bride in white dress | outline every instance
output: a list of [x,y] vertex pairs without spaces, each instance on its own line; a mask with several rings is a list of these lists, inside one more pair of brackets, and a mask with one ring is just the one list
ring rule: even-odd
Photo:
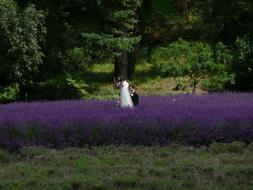
[[128,107],[132,108],[133,107],[133,103],[130,95],[129,88],[129,84],[126,80],[122,80],[116,84],[118,85],[116,86],[120,87],[120,99],[119,104],[120,102],[120,107]]

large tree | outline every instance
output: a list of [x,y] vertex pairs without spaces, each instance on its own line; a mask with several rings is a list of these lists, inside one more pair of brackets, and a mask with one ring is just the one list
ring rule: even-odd
[[87,62],[96,61],[100,59],[114,58],[115,70],[114,76],[125,75],[130,76],[134,71],[134,67],[140,43],[141,36],[144,34],[145,27],[151,23],[159,15],[166,15],[170,14],[171,6],[170,0],[113,0],[69,0],[57,1],[45,0],[41,1],[37,0],[17,0],[22,7],[26,7],[30,3],[34,3],[40,9],[47,11],[46,25],[48,32],[44,52],[46,56],[44,62],[42,69],[46,75],[54,74],[63,70],[63,65],[67,52],[79,52],[79,56],[88,58],[83,60],[84,64],[90,64]]
[[[140,40],[140,35],[134,32],[138,21],[137,12],[141,4],[141,0],[75,0],[73,1],[69,0],[57,1],[46,0],[42,1],[36,0],[25,1],[27,2],[31,2],[36,4],[40,9],[47,11],[46,25],[48,30],[46,44],[44,51],[46,55],[45,63],[42,68],[47,74],[54,74],[62,70],[64,66],[62,63],[71,64],[63,60],[69,55],[74,52],[78,52],[80,57],[84,57],[82,64],[86,64],[103,59],[116,59],[115,64],[115,71],[116,75],[125,75],[127,71],[128,61],[122,58],[129,54]],[[25,6],[24,1],[20,1],[23,6]]]
[[[126,76],[130,78],[133,74],[135,70],[135,66],[137,59],[139,51],[142,46],[145,42],[145,36],[144,36],[146,28],[152,23],[158,19],[156,18],[162,18],[171,14],[172,6],[172,1],[170,0],[142,0],[142,2],[141,6],[137,9],[136,14],[136,15],[139,21],[134,30],[135,34],[142,37],[142,39],[139,44],[138,42],[135,46],[131,52],[122,52],[121,56],[116,60],[115,64],[115,68],[123,68],[125,71]],[[120,74],[121,73],[116,70],[118,69],[115,69],[115,74],[116,76]],[[124,67],[120,65],[128,65]]]
[[46,30],[44,26],[44,18],[45,20],[44,12],[36,10],[35,5],[30,5],[24,8],[25,9],[20,9],[16,2],[13,0],[0,0],[0,39],[1,43],[0,52],[0,86],[4,88],[14,83],[18,83],[21,87],[25,87],[28,83],[32,82],[38,73],[38,68],[42,63],[43,53],[41,47],[44,37]]

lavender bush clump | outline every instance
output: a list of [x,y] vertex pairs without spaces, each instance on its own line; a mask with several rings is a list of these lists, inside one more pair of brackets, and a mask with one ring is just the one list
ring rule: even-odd
[[62,148],[70,146],[80,147],[90,145],[106,145],[110,144],[119,145],[167,145],[171,143],[178,143],[197,146],[202,145],[207,145],[215,141],[220,142],[224,142],[241,141],[247,143],[253,142],[253,93],[225,93],[223,94],[187,95],[176,95],[157,97],[142,97],[139,106],[132,109],[124,109],[116,108],[115,104],[115,100],[107,101],[70,101],[48,102],[18,103],[0,105],[0,147],[12,150],[16,150],[25,145],[41,145],[52,148]]

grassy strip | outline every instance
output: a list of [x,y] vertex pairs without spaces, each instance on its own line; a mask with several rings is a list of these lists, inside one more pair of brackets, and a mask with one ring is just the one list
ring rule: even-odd
[[113,146],[85,148],[81,149],[74,148],[70,148],[58,151],[50,149],[35,147],[26,147],[21,150],[20,154],[10,154],[2,150],[0,152],[0,190],[31,190],[35,189],[46,190],[74,190],[83,189],[87,190],[122,189],[143,189],[148,190],[177,189],[204,189],[208,190],[219,189],[243,189],[245,190],[253,188],[253,145],[246,146],[238,142],[230,144],[213,144],[208,148],[204,147],[198,148],[187,147],[178,145],[172,145],[165,147],[117,147]]

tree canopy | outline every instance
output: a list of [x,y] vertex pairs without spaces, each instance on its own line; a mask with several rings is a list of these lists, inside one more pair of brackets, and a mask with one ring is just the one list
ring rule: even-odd
[[[115,66],[114,76],[123,75],[132,76],[139,53],[141,49],[147,48],[149,59],[155,47],[165,47],[181,38],[190,42],[196,42],[196,44],[207,43],[212,50],[221,42],[227,47],[228,51],[235,52],[232,59],[226,64],[229,69],[228,73],[235,73],[235,84],[223,87],[231,89],[252,90],[252,85],[245,85],[245,81],[253,81],[252,70],[252,62],[253,4],[252,0],[209,0],[205,1],[199,0],[60,0],[0,0],[0,38],[1,42],[0,53],[0,90],[19,85],[21,89],[20,93],[24,94],[30,84],[36,84],[62,74],[67,73],[86,72],[91,64],[110,60]],[[216,56],[215,52],[212,59],[216,60]]]

